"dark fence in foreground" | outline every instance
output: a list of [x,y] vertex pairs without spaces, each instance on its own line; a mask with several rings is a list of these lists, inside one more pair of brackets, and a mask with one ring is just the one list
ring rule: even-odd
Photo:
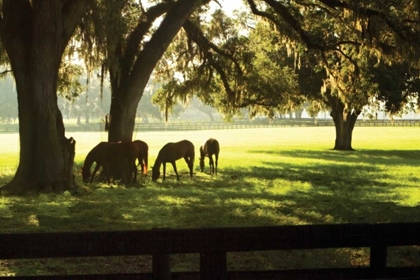
[[[60,279],[199,279],[347,279],[411,279],[420,277],[420,267],[387,267],[387,247],[394,246],[420,245],[420,223],[396,223],[394,224],[355,224],[287,226],[238,228],[182,229],[162,229],[135,231],[105,232],[41,233],[0,234],[0,259],[17,259],[116,256],[153,255],[153,273],[109,275],[70,275],[60,276]],[[370,266],[359,268],[312,269],[263,271],[227,271],[226,252],[332,248],[356,248],[358,247],[370,247]],[[200,272],[170,273],[170,255],[181,253],[200,253]]]

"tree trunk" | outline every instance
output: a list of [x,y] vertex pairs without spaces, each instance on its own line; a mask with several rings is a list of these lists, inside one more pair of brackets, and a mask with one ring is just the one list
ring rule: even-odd
[[303,109],[297,109],[293,112],[295,112],[295,118],[300,120],[301,118],[302,120]]
[[349,110],[347,105],[342,102],[338,97],[330,97],[331,115],[333,119],[335,126],[336,136],[334,150],[342,150],[349,151],[354,150],[352,147],[352,135],[355,124],[360,111],[353,110]]
[[213,116],[212,112],[207,112],[206,114],[209,116],[210,120],[210,122],[213,122],[211,123],[215,122],[214,116]]
[[0,32],[3,43],[9,56],[16,83],[18,98],[20,149],[20,159],[18,168],[12,181],[1,189],[13,193],[20,193],[46,191],[60,192],[66,190],[75,190],[77,186],[74,179],[73,166],[75,151],[75,142],[73,138],[67,139],[65,135],[63,120],[58,107],[56,94],[58,74],[61,61],[61,57],[78,21],[86,10],[87,4],[80,0],[67,0],[23,1],[3,0],[3,20],[0,26]]
[[[136,58],[133,56],[134,61],[129,61],[119,58],[118,61],[124,61],[125,65],[110,65],[109,68],[111,80],[112,98],[110,113],[110,118],[108,140],[109,142],[122,141],[131,141],[133,134],[137,107],[150,76],[157,63],[184,23],[194,10],[201,5],[207,3],[209,0],[192,0],[188,1],[177,1],[167,13],[164,19],[154,34]],[[114,67],[126,69],[128,65],[133,65],[130,72],[122,71]],[[126,49],[134,47],[128,45]],[[126,76],[120,74],[125,72]]]

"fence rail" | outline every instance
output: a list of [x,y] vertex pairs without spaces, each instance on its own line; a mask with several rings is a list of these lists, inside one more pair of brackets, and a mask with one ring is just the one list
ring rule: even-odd
[[[394,224],[355,224],[290,226],[231,228],[184,229],[161,229],[134,231],[89,232],[39,233],[0,234],[0,259],[20,259],[111,256],[152,255],[153,273],[106,275],[106,279],[185,279],[349,279],[403,279],[403,277],[420,277],[420,267],[401,267],[395,268],[387,267],[387,247],[392,246],[420,245],[420,223],[396,223]],[[357,248],[366,247],[370,248],[370,267],[359,268],[258,271],[227,271],[226,252],[332,248]],[[170,254],[200,253],[200,272],[170,273]],[[65,275],[62,279],[75,279],[79,278],[102,279],[105,275]]]
[[[233,122],[173,122],[165,124],[166,123],[136,123],[134,129],[136,131],[159,131],[190,130],[220,130],[233,129],[256,128],[294,127],[334,126],[333,120],[329,119],[313,120],[315,119],[277,119],[273,121],[269,121],[267,118],[262,120],[237,120]],[[382,127],[420,127],[420,119],[400,119],[395,121],[385,120],[358,120],[355,125],[362,127],[366,126],[375,127],[375,126]],[[104,123],[89,123],[91,124],[69,125],[66,126],[66,131],[70,132],[75,131],[105,131]],[[18,124],[0,124],[0,132],[18,132]]]
[[[334,126],[334,122],[331,120],[323,120],[303,119],[283,119],[269,122],[268,120],[264,120],[246,121],[248,120],[229,122],[194,122],[172,123],[165,124],[163,123],[138,123],[134,126],[136,131],[149,131],[180,130],[218,130],[233,129],[256,128],[294,127],[305,127],[328,126]],[[396,120],[392,121],[386,120],[358,120],[355,126],[365,127],[363,126],[393,127],[397,127],[401,126],[406,127],[412,127],[410,126],[420,127],[420,120]]]

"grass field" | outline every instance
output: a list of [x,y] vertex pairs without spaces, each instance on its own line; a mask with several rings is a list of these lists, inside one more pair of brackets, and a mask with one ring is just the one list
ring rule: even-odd
[[[353,141],[354,152],[342,152],[332,150],[335,134],[333,127],[312,128],[291,128],[174,132],[138,132],[134,138],[146,141],[149,145],[149,164],[153,164],[159,150],[165,143],[188,139],[194,143],[197,151],[200,145],[211,136],[218,139],[221,146],[218,177],[199,172],[197,158],[194,178],[189,178],[186,162],[180,161],[176,162],[182,179],[176,182],[172,167],[168,164],[166,181],[150,182],[150,175],[127,187],[97,183],[83,187],[79,170],[86,155],[93,146],[107,138],[106,133],[69,133],[76,141],[76,179],[82,185],[78,194],[45,194],[21,197],[0,196],[0,232],[38,232],[145,229],[160,227],[179,228],[284,225],[337,223],[365,223],[418,222],[420,218],[420,128],[384,127],[378,128],[357,127],[354,132]],[[228,255],[229,269],[273,269],[315,267],[338,267],[361,266],[368,264],[368,252],[363,248],[356,250],[343,248],[336,250],[237,253]],[[150,270],[150,259],[143,257],[109,258],[47,260],[0,261],[0,275],[12,275],[101,272],[133,272]],[[0,186],[12,179],[18,162],[18,134],[0,134],[1,149],[0,154]],[[393,249],[389,260],[392,265],[420,265],[420,249],[416,247]],[[195,270],[198,266],[197,255],[175,255],[173,259],[174,270]],[[209,164],[206,159],[206,172]]]

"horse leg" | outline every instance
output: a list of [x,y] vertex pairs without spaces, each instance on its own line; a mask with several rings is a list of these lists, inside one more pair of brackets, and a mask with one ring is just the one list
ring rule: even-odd
[[163,162],[163,180],[165,180],[166,176],[166,162]]
[[173,161],[171,163],[173,167],[175,174],[176,172],[177,180],[179,180],[179,175],[177,171],[176,163],[177,162]]
[[93,180],[95,175],[100,167],[101,165],[98,163],[97,162],[93,172],[91,176],[91,178],[89,182],[90,183],[92,183]]
[[110,176],[108,172],[108,163],[107,166],[103,165],[103,171],[105,174],[106,180],[107,178],[108,185],[110,185],[111,181]]
[[141,171],[141,172],[144,176],[144,167],[145,169],[143,161],[140,161]]
[[137,175],[137,167],[135,163],[135,158],[134,161],[131,161],[132,164],[130,164],[131,168],[130,177],[131,179],[131,174],[133,174],[134,183],[135,181],[136,183]]
[[215,157],[215,173],[217,176],[217,172],[218,160],[218,155],[216,152]]
[[190,177],[193,177],[193,158],[191,157],[186,156],[185,158],[184,156],[184,159],[187,164],[189,168],[190,173]]
[[214,167],[213,156],[211,155],[209,155],[209,159],[210,173],[213,174],[214,174]]
[[145,168],[144,173],[142,173],[146,176],[147,176],[148,168],[148,151],[146,150],[143,156],[143,160]]

